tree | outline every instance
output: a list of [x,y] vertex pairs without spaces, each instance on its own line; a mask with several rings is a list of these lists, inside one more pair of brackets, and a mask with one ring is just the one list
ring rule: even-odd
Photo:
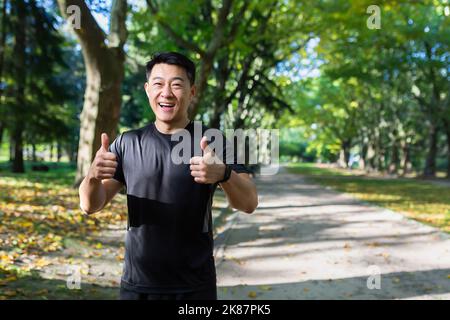
[[26,6],[24,0],[17,0],[12,8],[14,18],[13,23],[15,31],[13,55],[14,54],[14,68],[13,66],[15,84],[14,93],[15,100],[14,109],[14,118],[12,130],[12,136],[14,144],[14,159],[12,169],[13,172],[24,173],[23,153],[23,127],[20,118],[23,116],[25,108],[25,95],[26,73],[26,28],[27,24],[26,17]]
[[[220,49],[230,44],[236,35],[238,28],[250,2],[251,1],[245,1],[240,4],[232,18],[228,16],[232,13],[233,5],[233,0],[222,0],[221,6],[216,13],[217,18],[213,19],[213,6],[210,0],[202,2],[199,8],[202,14],[200,16],[203,20],[205,27],[213,28],[209,33],[209,39],[205,42],[203,47],[192,41],[187,40],[183,35],[176,31],[160,12],[158,4],[151,0],[146,0],[148,7],[162,28],[173,40],[178,46],[196,53],[200,56],[201,62],[196,83],[197,89],[196,96],[191,104],[189,111],[190,118],[193,119],[197,113],[199,105],[204,95],[207,85],[208,78],[213,68],[213,64]],[[169,11],[162,14],[170,15],[172,13],[180,14],[174,10]],[[167,6],[171,8],[171,3],[167,4],[165,0]]]
[[0,122],[4,123],[11,139],[11,149],[12,171],[17,172],[24,172],[23,149],[26,141],[33,143],[39,138],[48,142],[57,137],[61,140],[67,136],[67,120],[62,116],[67,109],[60,103],[71,96],[67,94],[73,87],[72,83],[68,88],[66,78],[58,78],[67,68],[63,56],[66,43],[56,29],[56,22],[53,14],[33,0],[10,2],[9,13],[4,21],[5,42],[12,45],[12,51],[10,45],[6,46],[4,52],[4,67],[2,71],[2,109],[0,113]]
[[120,115],[121,103],[121,87],[124,76],[124,68],[125,56],[124,47],[127,37],[126,21],[127,5],[127,0],[114,0],[111,7],[110,18],[110,30],[108,36],[102,29],[96,21],[86,3],[82,0],[58,0],[61,14],[68,19],[68,7],[73,6],[78,7],[81,13],[80,22],[80,28],[73,28],[82,48],[86,72],[86,82],[85,97],[81,117],[77,165],[76,184],[77,186],[86,175],[100,143],[101,132],[105,132],[113,139],[116,135]]

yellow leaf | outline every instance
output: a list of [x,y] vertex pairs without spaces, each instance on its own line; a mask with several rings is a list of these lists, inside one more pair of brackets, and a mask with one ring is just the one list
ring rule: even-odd
[[41,295],[48,294],[48,289],[44,289],[34,292],[34,295]]
[[265,291],[269,291],[273,288],[271,286],[263,285],[258,287],[260,288],[260,289]]
[[17,295],[17,292],[13,290],[7,290],[3,291],[3,293],[5,296],[12,297]]
[[97,243],[95,247],[97,248],[95,249],[102,249],[102,244],[101,243]]
[[251,290],[248,294],[248,297],[251,298],[256,298],[257,294],[256,292],[252,291]]
[[35,266],[38,267],[43,267],[51,264],[52,263],[48,260],[44,258],[42,258],[38,259],[35,263]]

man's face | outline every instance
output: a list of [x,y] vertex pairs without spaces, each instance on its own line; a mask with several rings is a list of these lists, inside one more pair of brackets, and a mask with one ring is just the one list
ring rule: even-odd
[[159,121],[168,122],[168,123],[175,122],[187,117],[187,110],[192,99],[195,93],[195,86],[191,86],[188,78],[185,69],[179,66],[161,63],[154,65],[148,80],[145,84],[145,89],[152,109],[156,117]]

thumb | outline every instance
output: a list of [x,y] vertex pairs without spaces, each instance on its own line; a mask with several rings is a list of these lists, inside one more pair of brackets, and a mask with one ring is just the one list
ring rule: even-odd
[[204,153],[204,154],[210,152],[211,152],[211,150],[209,146],[208,147],[207,138],[206,136],[203,136],[200,142],[200,146],[201,148]]
[[107,134],[106,133],[102,133],[101,138],[101,144],[102,148],[106,151],[108,151],[109,145],[109,138]]

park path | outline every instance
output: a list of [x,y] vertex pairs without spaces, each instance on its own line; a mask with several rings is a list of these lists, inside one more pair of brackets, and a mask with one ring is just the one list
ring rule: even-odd
[[[289,174],[282,171],[278,175],[261,177],[256,180],[259,194],[259,207],[253,214],[235,213],[228,223],[229,228],[216,241],[216,257],[219,299],[450,299],[450,237],[436,229],[406,218],[395,212],[363,203],[349,196],[312,183],[299,175]],[[367,283],[377,286],[376,272],[380,272],[380,289],[369,289]]]

